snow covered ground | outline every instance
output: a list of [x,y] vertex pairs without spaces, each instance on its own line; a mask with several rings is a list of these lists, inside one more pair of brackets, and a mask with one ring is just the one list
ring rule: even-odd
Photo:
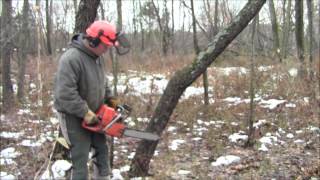
[[[56,126],[58,122],[55,117],[51,117],[50,121],[46,121],[37,119],[29,119],[28,121],[38,127],[44,128],[37,130],[38,135],[34,134],[34,129],[6,130],[0,133],[1,139],[6,139],[11,142],[15,142],[15,144],[2,145],[0,156],[1,164],[1,170],[0,179],[15,179],[20,175],[19,171],[20,165],[16,162],[20,157],[28,155],[22,153],[17,149],[24,148],[29,148],[31,152],[36,148],[40,148],[46,143],[52,143],[57,136]],[[184,134],[177,136],[180,128],[186,125],[184,122],[171,125],[168,127],[167,132],[174,136],[168,139],[167,150],[173,153],[178,152],[189,144],[203,143],[204,138],[210,129],[221,129],[226,126],[233,127],[239,127],[239,122],[226,122],[215,120],[195,119],[195,123],[192,128],[193,132],[190,132],[190,128],[185,128],[188,135],[192,134],[192,139]],[[150,74],[142,72],[130,71],[130,74],[120,74],[118,89],[121,93],[127,93],[134,96],[153,95],[161,95],[163,92],[168,82],[166,76],[159,74]],[[286,132],[280,128],[274,132],[268,132],[258,139],[259,143],[257,150],[263,153],[268,153],[273,147],[285,144],[291,142],[298,144],[307,143],[307,139],[298,138],[300,134],[307,132],[313,132],[319,137],[320,131],[319,127],[311,126],[306,126],[296,131]],[[287,108],[296,108],[296,102],[291,102],[285,99],[265,98],[257,94],[254,102],[263,109],[273,110],[282,104]],[[242,158],[241,155],[229,154],[223,154],[210,163],[214,167],[228,166],[232,164],[241,162]],[[71,168],[71,164],[64,160],[58,160],[52,164],[52,171],[55,178],[61,178],[65,176],[65,172]],[[129,160],[133,158],[136,152],[126,146],[121,144],[123,140],[116,139],[117,146],[119,145],[118,149],[114,152],[115,160],[125,157]],[[248,104],[250,100],[235,96],[233,97],[226,97],[223,99],[213,99],[212,104],[218,101],[223,102],[228,106],[236,106],[243,103]],[[243,130],[225,135],[231,144],[236,144],[240,141],[248,140],[248,136]],[[183,95],[182,100],[187,100],[191,97],[203,95],[203,87],[189,86]],[[234,72],[241,74],[245,74],[249,71],[244,68],[238,68],[218,68],[214,69],[223,75],[227,76]],[[35,112],[28,108],[17,110],[16,117],[27,118],[34,118]],[[113,177],[122,178],[122,174],[129,170],[129,163],[127,163],[117,169],[112,169]],[[146,123],[151,119],[144,117],[138,117],[136,121],[130,118],[126,120],[130,127],[135,127],[137,123]],[[178,176],[184,177],[192,174],[192,169],[177,169],[176,174]],[[272,122],[272,119],[259,119],[253,126],[258,129],[265,124]],[[1,115],[1,124],[6,123],[11,120],[4,115]],[[214,87],[209,87],[209,97],[213,98],[215,91]],[[163,156],[165,152],[161,150],[157,150],[154,156]],[[42,175],[42,179],[49,179],[49,172],[45,171]],[[259,71],[267,71],[273,67],[259,67]],[[289,74],[294,77],[296,74],[296,69],[290,69]],[[308,98],[304,98],[304,102],[308,104]],[[112,77],[113,76],[107,76],[111,83]],[[36,88],[33,83],[30,87]],[[204,156],[203,159],[209,159]]]

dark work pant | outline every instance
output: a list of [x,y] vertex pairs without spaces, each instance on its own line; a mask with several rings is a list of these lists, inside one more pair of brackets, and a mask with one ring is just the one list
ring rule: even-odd
[[74,116],[62,113],[58,113],[58,115],[62,132],[65,138],[71,146],[71,150],[70,151],[71,155],[71,159],[73,166],[72,172],[71,179],[76,180],[88,179],[88,171],[87,164],[89,152],[91,147],[94,148],[95,152],[94,156],[96,161],[94,163],[97,167],[99,176],[106,176],[109,174],[108,149],[106,142],[106,138],[104,134],[96,133],[84,129],[81,125],[82,120]]

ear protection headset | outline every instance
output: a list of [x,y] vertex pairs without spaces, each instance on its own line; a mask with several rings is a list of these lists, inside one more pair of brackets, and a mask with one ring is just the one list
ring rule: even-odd
[[96,37],[92,38],[89,39],[89,46],[93,48],[95,48],[101,43],[100,36],[102,36],[104,32],[102,31],[104,30],[99,30],[98,35]]

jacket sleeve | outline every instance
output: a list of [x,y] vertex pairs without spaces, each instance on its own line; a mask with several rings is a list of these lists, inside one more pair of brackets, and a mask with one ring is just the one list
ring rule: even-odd
[[66,113],[74,115],[80,118],[83,118],[88,111],[88,106],[86,102],[80,96],[78,90],[78,83],[80,75],[80,67],[78,63],[77,65],[77,61],[73,61],[69,59],[61,59],[59,63],[59,65],[56,77],[55,94],[55,100],[59,107],[58,111],[59,110]]

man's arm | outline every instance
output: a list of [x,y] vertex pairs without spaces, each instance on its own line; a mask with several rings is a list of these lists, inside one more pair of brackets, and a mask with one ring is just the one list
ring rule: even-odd
[[69,59],[61,59],[59,63],[59,66],[56,79],[55,90],[55,100],[56,100],[59,107],[58,111],[59,110],[66,113],[74,115],[80,118],[83,118],[88,111],[88,106],[86,102],[81,98],[78,91],[78,87],[77,83],[79,79],[80,73],[80,69],[79,64],[76,63],[76,61],[72,61]]

